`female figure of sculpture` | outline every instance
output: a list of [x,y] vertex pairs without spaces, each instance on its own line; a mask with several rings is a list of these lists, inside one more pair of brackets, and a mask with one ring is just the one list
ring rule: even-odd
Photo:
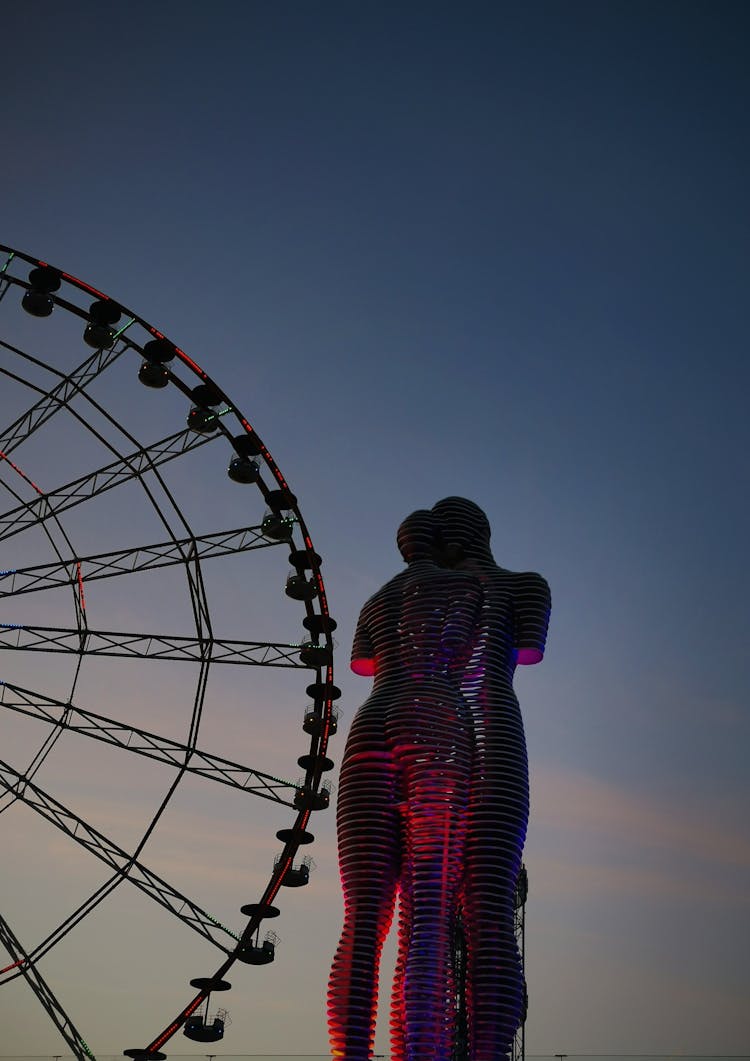
[[506,1061],[517,1029],[523,1018],[525,986],[513,925],[515,887],[520,868],[529,810],[527,757],[523,725],[512,682],[516,665],[539,663],[544,653],[550,606],[549,586],[539,574],[510,572],[495,565],[490,548],[490,527],[484,512],[471,501],[453,496],[437,503],[433,508],[453,565],[478,579],[484,591],[480,626],[471,657],[461,679],[461,693],[470,710],[476,739],[468,808],[465,873],[460,907],[467,948],[466,996],[468,1015],[469,1058],[473,1061]]
[[363,605],[354,640],[351,668],[357,673],[375,675],[372,693],[357,712],[348,737],[340,777],[337,822],[340,866],[345,902],[345,922],[331,972],[328,997],[329,1029],[333,1056],[352,1061],[369,1061],[373,1050],[379,960],[400,884],[408,905],[408,915],[401,919],[403,934],[394,1001],[397,1049],[407,1061],[444,1061],[452,1054],[454,1011],[452,1003],[450,939],[463,868],[473,737],[470,715],[458,691],[458,675],[472,650],[473,634],[482,604],[478,581],[466,573],[443,570],[435,563],[436,525],[430,512],[416,512],[401,524],[397,541],[408,568],[393,578]]

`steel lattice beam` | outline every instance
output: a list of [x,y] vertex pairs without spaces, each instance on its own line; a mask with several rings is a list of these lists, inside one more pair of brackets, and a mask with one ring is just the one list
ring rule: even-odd
[[40,491],[37,497],[0,515],[0,540],[4,540],[102,493],[139,477],[149,470],[176,458],[211,441],[218,436],[201,435],[185,429],[147,446],[141,447],[125,456],[57,488],[47,493]]
[[304,667],[299,658],[300,644],[241,641],[207,637],[203,639],[186,636],[167,636],[116,631],[95,631],[75,628],[55,628],[8,624],[0,624],[0,650],[16,650],[193,662],[209,661],[215,663],[294,667]]
[[226,953],[231,953],[223,937],[237,941],[240,937],[213,918],[186,896],[179,892],[108,838],[0,759],[0,785],[9,794],[22,801],[40,815],[170,912],[210,942]]
[[[67,376],[63,376],[45,364],[19,351],[12,351],[62,377],[59,382],[7,428],[0,436],[0,449],[8,455],[29,436],[59,411],[67,405],[72,397],[79,392],[118,358],[127,347],[121,342],[108,349],[97,350]],[[130,320],[117,334],[121,334],[134,320]]]
[[[296,784],[198,749],[190,750],[186,745],[162,736],[83,709],[37,692],[9,683],[2,683],[0,690],[0,706],[7,709],[161,762],[282,804],[292,806]],[[289,798],[283,798],[281,792],[289,792]]]
[[265,538],[259,525],[190,538],[186,537],[145,546],[111,551],[55,563],[49,563],[10,570],[0,571],[0,597],[15,595],[53,588],[84,584],[91,581],[160,568],[186,562],[186,549],[195,547],[201,560],[279,545],[283,543]]
[[13,964],[17,966],[45,1010],[78,1061],[96,1061],[95,1057],[35,965],[26,953],[5,919],[0,914],[0,941],[13,960]]

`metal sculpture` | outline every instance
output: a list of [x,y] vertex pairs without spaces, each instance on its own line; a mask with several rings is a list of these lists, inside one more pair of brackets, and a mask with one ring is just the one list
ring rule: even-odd
[[448,1058],[454,1029],[449,1003],[451,992],[451,929],[461,880],[472,757],[471,720],[456,683],[480,613],[481,596],[477,580],[466,574],[441,570],[436,563],[436,527],[431,514],[423,511],[412,514],[400,527],[397,542],[408,567],[379,590],[362,608],[354,640],[352,667],[356,673],[375,676],[373,692],[356,714],[350,731],[341,770],[337,822],[346,917],[329,984],[329,1027],[333,1057],[364,1061],[373,1055],[379,958],[392,918],[399,883],[408,924],[394,995],[395,1035],[406,1058]]
[[434,508],[451,563],[479,580],[484,591],[480,627],[470,660],[461,678],[460,689],[472,715],[475,742],[474,759],[468,814],[464,880],[460,908],[467,951],[466,991],[469,1049],[471,1061],[503,1061],[508,1055],[523,1014],[525,994],[524,976],[514,930],[514,902],[529,812],[528,767],[524,730],[519,705],[512,685],[516,664],[530,665],[541,661],[545,648],[550,608],[549,588],[542,576],[532,572],[516,573],[497,566],[490,550],[490,525],[484,512],[474,503],[458,496],[438,501]]
[[[458,917],[466,948],[465,989],[468,1030],[468,1057],[473,1061],[501,1061],[507,1057],[522,1014],[525,992],[522,968],[514,933],[514,902],[528,815],[528,773],[523,725],[512,682],[516,663],[533,664],[543,657],[549,612],[549,590],[542,576],[501,570],[491,557],[489,523],[479,507],[463,498],[448,498],[435,505],[432,524],[425,513],[415,513],[399,529],[399,546],[409,566],[364,604],[355,635],[351,666],[355,673],[376,677],[372,694],[357,713],[348,738],[342,770],[337,819],[345,911],[344,929],[334,961],[329,990],[329,1024],[333,1056],[360,1061],[372,1057],[379,957],[392,917],[396,892],[400,890],[399,947],[391,1010],[391,1044],[394,1061],[444,1061],[451,1056],[456,1030],[456,990],[450,940],[455,938]],[[426,814],[422,788],[413,784],[415,764],[418,776],[427,777],[431,803]]]
[[[9,953],[9,963],[0,962],[0,986],[24,976],[78,1061],[94,1056],[39,970],[40,961],[126,880],[220,953],[204,957],[210,975],[195,977],[175,994],[175,1012],[156,1036],[131,1026],[145,1045],[125,1051],[139,1061],[157,1061],[165,1044],[179,1031],[197,1042],[219,1042],[229,1021],[225,1010],[210,1011],[211,994],[230,989],[225,976],[237,962],[263,966],[274,959],[275,933],[259,937],[283,887],[307,883],[310,858],[299,859],[299,849],[311,841],[310,816],[329,802],[327,743],[336,726],[332,664],[332,630],[320,565],[295,498],[260,436],[229,398],[189,356],[146,321],[87,284],[26,254],[0,246],[0,297],[5,335],[0,342],[1,404],[8,421],[0,433],[0,494],[7,502],[0,516],[0,547],[6,559],[0,574],[2,680],[0,702],[3,747],[0,780],[1,842],[19,831],[14,808],[24,805],[108,867],[105,881],[47,934],[24,947],[8,921],[23,915],[23,900],[0,916],[0,943]],[[264,799],[264,828],[277,816],[279,855],[234,930],[145,865],[145,847],[154,852],[157,829],[181,782],[200,777],[233,791],[250,817],[255,796]],[[243,675],[244,733],[260,730],[265,719],[249,701],[251,667],[295,668],[311,701],[304,715],[298,760],[284,748],[278,767],[302,778],[287,780],[273,774],[218,755],[204,744],[227,719],[213,688],[225,663]],[[162,794],[134,844],[126,850],[58,799],[66,780],[56,768],[67,741],[97,749],[116,748],[136,790],[148,762],[163,766]],[[283,608],[290,640],[235,640],[266,621],[271,605],[244,567],[252,551],[256,577],[264,573],[297,605]],[[167,735],[113,716],[124,685],[131,704],[169,705],[174,732]],[[27,760],[11,765],[15,737],[30,720],[45,731]],[[135,632],[113,628],[111,599],[124,587]],[[222,566],[235,557],[241,576],[227,595]],[[121,663],[92,704],[91,675],[116,668]],[[178,630],[159,625],[169,608],[177,612]],[[59,887],[60,863],[49,871],[51,896]],[[155,527],[155,538],[139,538],[142,526]],[[233,631],[233,607],[241,603],[241,620]],[[179,671],[194,682],[177,686]],[[63,359],[69,345],[76,362]],[[55,795],[41,787],[52,779]],[[133,1009],[128,997],[118,1011]]]

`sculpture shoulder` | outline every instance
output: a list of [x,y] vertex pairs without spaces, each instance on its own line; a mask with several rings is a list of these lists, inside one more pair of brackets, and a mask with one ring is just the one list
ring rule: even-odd
[[404,570],[396,575],[385,583],[365,601],[360,614],[363,616],[369,613],[378,612],[385,606],[400,595],[405,588],[408,572]]
[[494,564],[483,564],[475,568],[467,568],[468,571],[475,571],[480,580],[496,589],[508,594],[515,600],[529,599],[550,600],[550,589],[547,581],[541,574],[532,571],[518,572],[506,569]]
[[386,583],[369,598],[362,607],[358,619],[353,641],[350,666],[354,672],[362,676],[373,676],[376,672],[376,655],[382,654],[384,646],[391,642],[401,604],[401,598],[406,572],[401,572]]
[[551,595],[548,582],[542,575],[536,572],[530,571],[528,572],[509,572],[514,595],[525,597],[549,600]]

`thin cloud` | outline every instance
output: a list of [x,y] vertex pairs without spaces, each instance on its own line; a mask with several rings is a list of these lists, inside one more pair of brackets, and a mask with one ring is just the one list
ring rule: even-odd
[[722,820],[722,806],[710,807],[703,803],[701,809],[644,796],[581,772],[544,767],[535,772],[533,782],[533,819],[536,825],[569,832],[586,832],[594,836],[603,834],[638,847],[654,847],[728,867],[750,867],[750,836]]

